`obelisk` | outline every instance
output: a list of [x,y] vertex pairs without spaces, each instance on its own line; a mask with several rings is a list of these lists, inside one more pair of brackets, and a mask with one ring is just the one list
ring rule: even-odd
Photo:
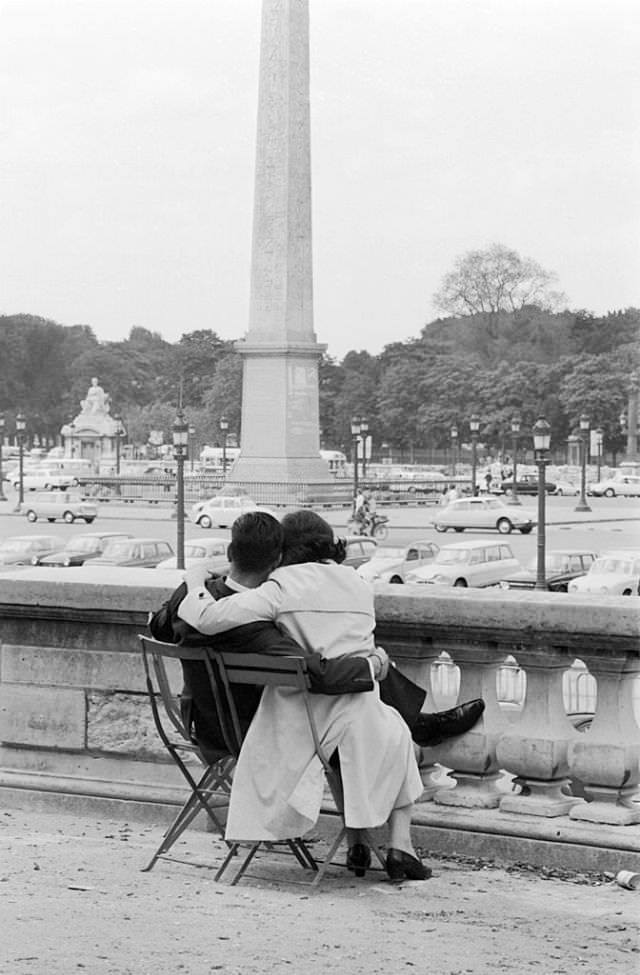
[[309,71],[309,0],[263,0],[258,112],[249,327],[246,337],[235,345],[243,360],[243,386],[241,451],[228,476],[229,481],[330,481],[329,469],[319,456],[318,364],[325,347],[317,343],[313,323]]

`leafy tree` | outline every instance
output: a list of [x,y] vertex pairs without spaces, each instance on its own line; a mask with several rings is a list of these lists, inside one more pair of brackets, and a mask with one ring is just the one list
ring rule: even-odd
[[495,242],[484,250],[470,251],[456,259],[453,270],[444,275],[439,291],[434,295],[434,302],[437,308],[451,315],[468,315],[483,316],[488,324],[489,332],[493,337],[500,312],[512,312],[531,304],[541,308],[551,308],[559,304],[564,297],[551,289],[557,275],[544,269],[531,258],[523,258],[515,251]]
[[200,404],[221,359],[233,351],[233,344],[218,337],[214,331],[202,329],[182,335],[174,352],[174,371],[182,378],[183,386],[184,403],[189,406],[196,406]]
[[209,446],[221,445],[220,439],[221,435],[219,424],[220,417],[225,415],[229,423],[228,434],[235,434],[240,439],[243,365],[241,356],[234,351],[221,358],[202,398],[203,405],[210,417],[210,423],[206,432],[207,437],[206,441]]

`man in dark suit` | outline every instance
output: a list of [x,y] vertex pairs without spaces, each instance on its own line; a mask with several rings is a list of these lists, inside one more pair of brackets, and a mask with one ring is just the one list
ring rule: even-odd
[[[187,592],[183,583],[159,611],[151,616],[149,626],[152,636],[165,642],[210,646],[232,651],[301,655],[306,658],[312,693],[341,694],[371,691],[378,678],[382,700],[397,709],[410,728],[414,742],[422,746],[433,746],[448,738],[465,733],[476,723],[485,707],[482,700],[468,702],[450,710],[432,714],[420,713],[427,693],[390,664],[385,653],[380,647],[370,658],[350,655],[328,660],[317,653],[307,653],[293,638],[279,630],[275,623],[264,621],[243,625],[218,636],[204,636],[177,617],[177,610]],[[219,599],[261,584],[280,561],[283,537],[281,525],[274,517],[262,512],[252,512],[241,516],[233,523],[229,549],[230,571],[226,578],[216,577],[207,581],[206,586],[213,597]],[[224,749],[224,741],[205,666],[202,662],[184,660],[182,664],[185,684],[182,696],[182,707],[188,726],[195,728],[195,738],[206,757],[207,751]],[[262,689],[243,684],[234,695],[241,723],[246,731],[257,708]]]

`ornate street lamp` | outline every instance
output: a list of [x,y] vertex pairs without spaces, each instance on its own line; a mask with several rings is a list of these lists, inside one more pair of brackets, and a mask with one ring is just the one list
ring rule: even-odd
[[512,480],[513,480],[511,497],[508,503],[514,505],[522,505],[517,493],[517,464],[518,440],[520,431],[521,419],[518,414],[513,414],[511,421],[512,445],[513,463],[512,465],[513,469]]
[[367,417],[360,417],[360,430],[362,446],[362,479],[364,480],[366,473],[366,459],[367,437],[369,426]]
[[458,430],[457,425],[452,426],[450,431],[452,450],[452,474],[455,479],[457,471],[456,465],[457,457]]
[[4,441],[5,418],[4,414],[0,414],[0,501],[6,501],[7,499],[4,493],[3,488],[2,456],[2,452]]
[[176,564],[178,569],[184,569],[184,463],[188,448],[188,425],[184,420],[182,409],[179,408],[172,430],[172,437],[174,448],[174,456],[177,466],[177,525],[176,548]]
[[116,423],[115,435],[116,457],[116,475],[120,476],[121,450],[121,438],[123,432],[121,422],[121,416],[117,414],[113,416]]
[[358,416],[353,416],[351,420],[352,451],[353,463],[353,493],[354,511],[355,509],[355,502],[358,492],[358,445],[360,437],[361,427],[361,418]]
[[469,423],[471,435],[472,451],[472,480],[471,478],[472,495],[476,495],[476,479],[477,457],[477,438],[480,425],[480,417],[475,413],[471,415]]
[[586,463],[589,439],[590,420],[588,414],[582,414],[579,421],[580,425],[581,474],[581,492],[579,501],[574,510],[577,512],[588,512],[592,510],[586,500]]
[[545,514],[546,495],[545,468],[548,463],[548,455],[550,444],[550,434],[551,428],[544,417],[540,415],[533,427],[534,455],[538,470],[538,513],[537,536],[537,567],[535,589],[547,590],[545,574],[545,553],[546,537]]
[[222,460],[223,478],[226,477],[227,457],[226,453],[227,447],[227,434],[229,423],[225,415],[221,415],[219,422],[219,425],[222,436]]
[[604,433],[601,427],[598,427],[595,432],[595,436],[597,455],[597,480],[599,483],[601,476],[601,469],[603,446],[603,441]]
[[16,417],[15,423],[16,427],[16,437],[18,442],[19,452],[19,491],[17,503],[15,511],[20,511],[22,505],[24,500],[24,450],[26,423],[24,415],[20,411]]

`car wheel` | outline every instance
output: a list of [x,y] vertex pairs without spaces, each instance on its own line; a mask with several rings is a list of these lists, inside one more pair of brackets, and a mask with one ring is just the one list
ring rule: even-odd
[[496,527],[499,533],[506,534],[512,533],[513,526],[508,518],[500,518],[497,523]]
[[37,515],[35,511],[31,510],[30,510],[26,513],[26,517],[29,522],[36,522],[37,520]]
[[629,596],[632,594],[630,589],[626,589],[622,594],[624,596]]
[[71,482],[71,486],[76,487],[79,485],[79,482],[77,478],[73,478]]
[[75,521],[75,517],[71,511],[65,511],[63,515],[63,518],[64,522],[69,523],[69,524],[74,522]]
[[197,524],[203,528],[208,529],[212,528],[212,523],[211,518],[207,515],[202,515],[198,521]]
[[603,493],[605,497],[610,498],[611,498],[615,497],[615,490],[612,488],[607,488]]
[[444,526],[440,524],[436,524],[434,527],[437,532],[443,533],[447,531],[447,526]]
[[562,488],[557,488],[555,491],[556,496],[563,496],[563,492]]
[[523,526],[519,529],[521,534],[526,534],[524,535],[530,534],[532,530],[532,526]]
[[95,519],[94,517],[87,517],[84,519],[86,524],[92,524]]
[[44,486],[44,490],[48,490],[47,491],[52,489],[52,487],[50,483],[45,483]]
[[392,584],[403,584],[403,580],[400,576],[395,575],[390,578],[389,582]]
[[466,588],[469,586],[464,578],[460,578],[455,581],[454,586],[455,587],[464,588],[462,587]]

